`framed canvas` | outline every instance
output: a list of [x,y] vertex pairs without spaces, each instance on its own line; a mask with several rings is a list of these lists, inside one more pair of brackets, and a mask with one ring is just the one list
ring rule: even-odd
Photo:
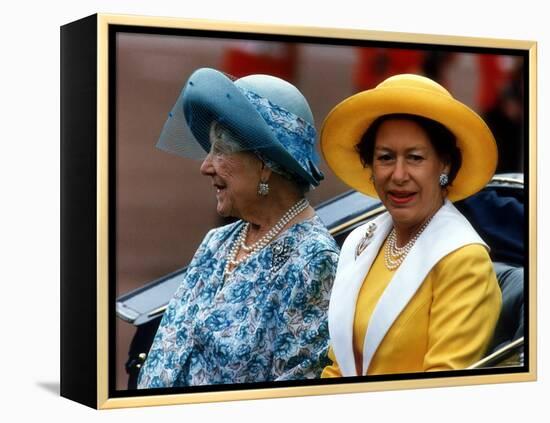
[[[536,42],[360,30],[258,25],[241,23],[97,14],[68,24],[61,29],[61,395],[96,409],[416,388],[527,381],[536,380]],[[168,116],[192,72],[200,68],[213,68],[237,78],[252,74],[268,74],[292,82],[309,101],[318,132],[331,108],[352,94],[371,89],[391,75],[412,73],[431,77],[481,116],[494,134],[499,152],[497,171],[475,202],[457,204],[489,246],[502,293],[502,310],[492,343],[483,358],[466,368],[425,372],[418,371],[331,378],[299,377],[282,380],[231,380],[230,376],[217,383],[163,387],[139,387],[138,380],[166,307],[186,275],[186,268],[208,231],[233,221],[217,215],[216,193],[209,178],[201,174],[201,161],[171,155],[155,147]],[[320,168],[326,179],[306,197],[340,246],[352,229],[385,211],[379,200],[349,190],[321,159]],[[211,356],[219,360],[223,351],[214,351]]]

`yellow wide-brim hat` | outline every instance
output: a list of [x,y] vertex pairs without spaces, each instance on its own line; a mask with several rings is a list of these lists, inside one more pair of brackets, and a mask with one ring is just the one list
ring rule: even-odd
[[333,108],[324,121],[321,133],[321,149],[325,160],[333,172],[345,183],[356,190],[370,196],[378,197],[371,179],[371,168],[363,166],[356,147],[371,124],[380,116],[391,114],[409,114],[422,116],[441,123],[455,135],[462,155],[462,164],[451,186],[449,186],[447,198],[452,201],[463,199],[481,190],[492,177],[496,169],[498,153],[496,143],[492,132],[480,116],[466,105],[453,98],[451,94],[443,87],[429,78],[411,74],[394,75],[381,83],[376,88],[358,93],[344,100]]

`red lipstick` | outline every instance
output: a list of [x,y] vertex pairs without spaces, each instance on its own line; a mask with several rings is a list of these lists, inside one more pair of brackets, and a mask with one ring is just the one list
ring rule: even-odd
[[389,197],[391,201],[397,205],[403,205],[409,203],[414,197],[416,193],[415,192],[401,191],[389,191],[388,193],[388,197]]

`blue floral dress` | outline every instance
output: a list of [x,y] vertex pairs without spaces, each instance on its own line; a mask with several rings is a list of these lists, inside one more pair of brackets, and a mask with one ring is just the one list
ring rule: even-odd
[[338,246],[316,215],[293,226],[262,250],[239,265],[223,280],[224,267],[231,247],[243,225],[242,221],[209,231],[187,269],[184,279],[167,307],[150,351],[139,376],[138,388],[148,388],[257,382],[319,377],[323,366],[327,364],[328,332],[327,313],[331,289],[338,261]]

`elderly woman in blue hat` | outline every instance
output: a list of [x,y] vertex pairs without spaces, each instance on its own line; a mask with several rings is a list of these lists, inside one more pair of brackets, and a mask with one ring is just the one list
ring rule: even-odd
[[312,113],[303,95],[289,82],[267,75],[252,75],[235,80],[214,69],[203,68],[193,72],[170,115],[159,140],[158,148],[187,157],[207,154],[200,168],[202,174],[210,178],[217,200],[217,213],[238,218],[237,222],[209,231],[189,264],[184,278],[167,308],[139,377],[138,388],[148,388],[258,382],[319,377],[325,363],[328,344],[327,308],[338,258],[338,247],[303,195],[311,188],[318,185],[323,176],[316,164],[315,142],[316,134]]

